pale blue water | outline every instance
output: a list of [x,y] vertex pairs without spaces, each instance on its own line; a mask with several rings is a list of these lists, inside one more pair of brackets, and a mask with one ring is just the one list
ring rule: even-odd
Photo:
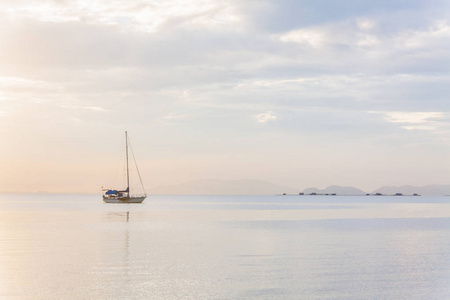
[[442,197],[241,196],[151,196],[142,204],[104,204],[99,195],[0,195],[0,299],[450,299],[450,198]]

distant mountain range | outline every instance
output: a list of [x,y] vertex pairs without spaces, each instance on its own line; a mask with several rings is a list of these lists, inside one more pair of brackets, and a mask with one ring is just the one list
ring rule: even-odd
[[306,194],[316,193],[317,194],[328,194],[347,195],[363,195],[367,194],[363,191],[357,188],[353,187],[349,187],[349,186],[345,187],[334,185],[328,187],[324,189],[312,188],[308,188],[303,191]]
[[270,182],[258,180],[197,180],[178,185],[162,186],[147,190],[149,194],[184,195],[188,194],[195,195],[257,195],[292,194],[297,194],[301,192],[308,194],[314,193],[321,194],[354,195],[360,195],[380,193],[384,195],[392,195],[399,193],[406,195],[418,194],[426,196],[435,196],[450,195],[450,185],[428,185],[419,187],[407,185],[403,186],[384,186],[371,192],[366,192],[357,188],[349,186],[341,186],[333,185],[323,189],[313,188],[309,188],[302,190],[280,185],[274,184]]
[[160,194],[173,195],[175,194],[182,195],[190,194],[197,195],[271,195],[283,193],[298,193],[298,190],[284,186],[277,185],[269,182],[257,180],[216,180],[211,179],[207,180],[197,180],[188,182],[183,184],[167,186],[162,186],[148,190],[149,194]]

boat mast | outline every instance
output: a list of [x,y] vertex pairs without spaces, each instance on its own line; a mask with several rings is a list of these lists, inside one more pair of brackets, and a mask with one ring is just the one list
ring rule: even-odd
[[127,131],[125,131],[126,145],[126,160],[127,170],[126,175],[127,173],[127,185],[128,195],[129,197],[131,193],[130,193],[129,176],[129,172],[128,155],[128,142]]

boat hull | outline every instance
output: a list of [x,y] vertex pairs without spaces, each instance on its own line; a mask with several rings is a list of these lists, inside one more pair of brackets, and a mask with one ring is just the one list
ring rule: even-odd
[[106,203],[142,203],[145,199],[147,197],[143,196],[141,197],[103,197],[103,201]]

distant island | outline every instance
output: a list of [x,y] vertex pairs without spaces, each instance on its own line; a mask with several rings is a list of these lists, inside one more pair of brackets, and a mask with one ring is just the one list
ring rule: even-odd
[[377,194],[386,195],[394,195],[398,194],[407,195],[412,195],[437,196],[450,195],[450,185],[437,185],[415,186],[408,185],[400,186],[384,186],[372,191],[367,192],[355,187],[332,185],[322,189],[312,187],[304,189],[296,189],[291,187],[279,185],[266,181],[249,179],[239,180],[226,180],[209,179],[205,180],[196,180],[176,185],[160,186],[146,190],[149,194],[164,195],[262,195],[289,194],[313,194],[360,195],[373,195]]

